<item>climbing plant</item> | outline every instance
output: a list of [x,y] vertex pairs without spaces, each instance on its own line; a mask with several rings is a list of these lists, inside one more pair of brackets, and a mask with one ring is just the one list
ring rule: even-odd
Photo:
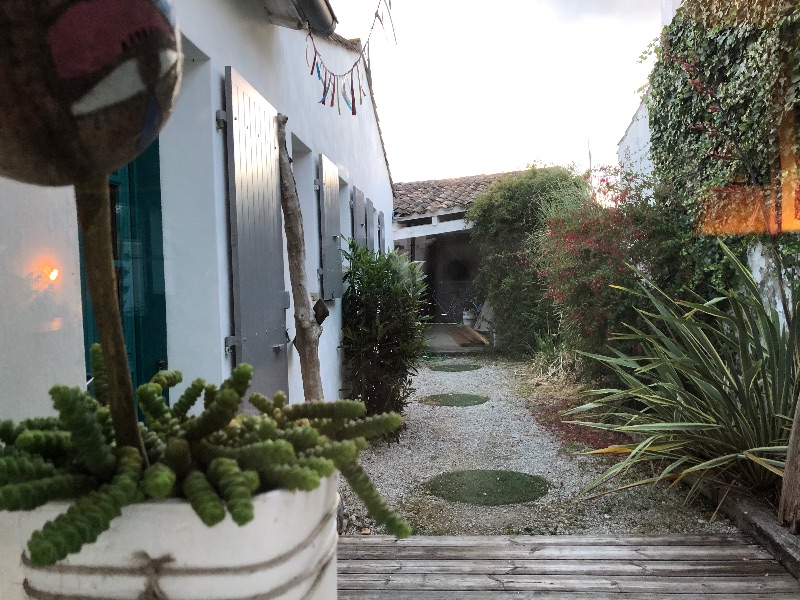
[[[680,9],[671,25],[666,28],[656,51],[659,59],[651,76],[647,100],[650,110],[651,152],[657,178],[674,186],[674,211],[685,232],[684,252],[698,267],[693,284],[704,296],[711,287],[731,285],[733,272],[713,238],[692,236],[712,200],[720,198],[720,190],[734,191],[745,186],[765,192],[762,198],[778,197],[782,172],[780,129],[787,113],[794,114],[798,81],[786,75],[795,71],[800,57],[796,43],[799,9],[788,2],[766,2],[755,8],[750,1],[726,3],[691,0]],[[726,240],[741,258],[756,237],[740,237]],[[792,239],[774,239],[762,234],[761,240],[774,246],[779,243],[795,251]],[[796,150],[796,139],[792,139],[790,146]],[[762,231],[771,231],[765,223]]]
[[[781,302],[790,330],[797,316],[783,284],[800,248],[796,236],[779,236],[787,216],[797,219],[798,169],[797,105],[800,82],[800,5],[791,0],[688,0],[665,31],[658,51],[659,59],[652,74],[649,98],[653,160],[657,176],[674,184],[678,201],[688,221],[702,222],[705,198],[720,198],[709,191],[741,192],[741,186],[748,186],[763,196],[763,222],[761,238],[767,245],[774,263]],[[800,527],[800,414],[795,417],[789,444],[779,517],[795,533]],[[716,268],[722,263],[702,239],[686,248],[701,262]],[[740,251],[753,240],[737,240]]]

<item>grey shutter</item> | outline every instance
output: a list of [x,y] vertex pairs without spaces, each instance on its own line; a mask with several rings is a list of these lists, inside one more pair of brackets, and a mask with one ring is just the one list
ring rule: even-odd
[[383,211],[378,212],[378,252],[382,255],[385,251],[386,240],[385,235],[385,219]]
[[364,195],[362,191],[358,188],[354,186],[352,194],[352,211],[353,237],[359,246],[367,246],[366,213],[366,209]]
[[339,180],[337,167],[324,155],[320,154],[319,171],[319,196],[321,243],[322,281],[322,299],[331,300],[342,296],[343,291],[340,213]]
[[286,324],[286,310],[289,305],[288,292],[284,290],[284,264],[275,109],[231,67],[226,67],[225,87],[227,124],[226,128],[233,313],[235,334],[230,344],[235,348],[235,363],[247,362],[255,368],[251,390],[270,396],[279,390],[288,391],[288,370]]
[[373,203],[370,199],[366,199],[366,246],[369,251],[374,252],[375,248],[376,212]]

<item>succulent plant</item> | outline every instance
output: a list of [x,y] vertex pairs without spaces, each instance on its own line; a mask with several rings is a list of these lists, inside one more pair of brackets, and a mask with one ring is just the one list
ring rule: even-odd
[[[67,511],[35,532],[27,543],[31,561],[38,566],[50,565],[96,540],[126,505],[152,498],[185,497],[203,522],[210,527],[220,522],[228,512],[240,527],[253,519],[252,495],[274,489],[311,490],[319,486],[321,479],[338,469],[364,503],[373,518],[399,538],[410,535],[409,525],[381,499],[369,478],[356,461],[368,438],[384,436],[400,427],[401,419],[397,412],[365,417],[365,404],[355,401],[317,402],[289,405],[281,392],[271,399],[253,392],[247,400],[261,412],[257,415],[238,413],[252,378],[252,367],[241,363],[218,388],[197,378],[171,408],[162,393],[182,381],[180,371],[160,371],[135,394],[146,421],[139,426],[147,455],[130,446],[117,446],[104,388],[105,377],[102,352],[96,344],[91,351],[93,373],[98,374],[93,395],[80,389],[57,385],[49,390],[59,417],[26,420],[18,424],[0,420],[0,510],[30,510],[53,499],[78,499]],[[190,408],[202,398],[205,408],[197,415],[189,415]]]

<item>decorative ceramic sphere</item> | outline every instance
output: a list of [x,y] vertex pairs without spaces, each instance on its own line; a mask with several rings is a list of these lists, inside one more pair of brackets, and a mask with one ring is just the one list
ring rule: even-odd
[[180,40],[169,0],[1,0],[0,5],[0,175],[25,182],[44,185],[68,185],[85,180],[89,174],[110,173],[135,158],[154,141],[174,106],[181,70]]

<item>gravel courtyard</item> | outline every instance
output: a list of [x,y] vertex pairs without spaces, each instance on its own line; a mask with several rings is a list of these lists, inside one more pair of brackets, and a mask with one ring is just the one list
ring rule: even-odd
[[[473,356],[423,364],[414,380],[415,393],[405,410],[405,428],[398,444],[375,443],[362,454],[361,462],[384,497],[408,519],[417,535],[441,535],[719,533],[736,531],[721,515],[711,520],[715,509],[699,500],[687,505],[682,493],[649,487],[637,488],[591,500],[575,500],[578,493],[609,465],[608,458],[582,455],[583,445],[561,441],[556,435],[535,421],[532,413],[538,403],[547,403],[548,385],[543,385],[522,397],[514,394],[524,364]],[[481,506],[441,500],[425,491],[423,483],[442,472],[473,469],[505,469],[544,477],[550,482],[549,493],[535,502],[501,506]],[[346,534],[382,533],[366,515],[362,506],[343,481],[340,491],[344,504],[344,525]],[[462,408],[427,405],[418,400],[430,395],[455,392],[483,395],[490,398],[486,404]],[[434,364],[478,363],[481,368],[468,372],[436,372],[429,367]]]

